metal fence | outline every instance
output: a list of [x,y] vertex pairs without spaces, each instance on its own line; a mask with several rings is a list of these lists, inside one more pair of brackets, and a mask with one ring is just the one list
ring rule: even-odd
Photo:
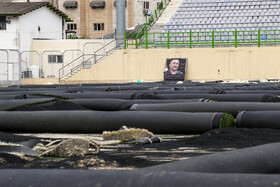
[[0,49],[0,85],[16,85],[20,84],[21,79],[30,78],[59,78],[69,72],[73,72],[81,64],[84,66],[81,68],[88,68],[99,60],[105,57],[112,49],[116,47],[114,43],[115,40],[112,39],[105,42],[89,42],[84,45],[82,50],[80,49],[71,49],[62,51],[58,50],[48,50],[41,52],[33,50],[31,51],[23,51],[7,49]]
[[160,46],[169,48],[182,46],[183,47],[192,48],[195,46],[206,46],[214,48],[220,45],[224,46],[229,45],[233,46],[237,48],[239,44],[254,44],[259,47],[263,44],[272,43],[276,44],[280,42],[280,30],[260,30],[262,29],[254,30],[239,30],[235,29],[234,31],[215,31],[215,30],[208,32],[192,32],[191,30],[188,32],[165,32],[151,33],[147,32],[143,35],[136,33],[125,33],[125,48],[129,48],[131,45],[134,48],[138,48],[139,46],[143,46],[147,49],[150,47],[155,47]]
[[16,50],[4,49],[0,49],[0,85],[5,85],[18,84],[20,80],[20,75],[19,77],[20,72],[20,68],[19,64],[20,64],[19,56],[20,52]]

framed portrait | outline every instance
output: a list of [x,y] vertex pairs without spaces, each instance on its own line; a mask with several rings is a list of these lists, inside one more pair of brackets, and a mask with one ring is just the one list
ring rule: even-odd
[[187,63],[187,59],[179,58],[169,58],[171,59],[166,59],[166,63],[164,75],[164,81],[184,81],[185,79]]

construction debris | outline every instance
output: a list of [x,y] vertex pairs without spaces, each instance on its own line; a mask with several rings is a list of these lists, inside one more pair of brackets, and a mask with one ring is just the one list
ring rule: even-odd
[[[33,148],[35,151],[42,152],[37,156],[46,157],[67,157],[84,156],[88,154],[98,154],[100,150],[100,145],[97,141],[91,140],[93,139],[79,138],[81,139],[77,139],[57,140],[53,141],[46,145],[40,144],[39,144]],[[91,149],[94,148],[94,150]]]
[[[116,131],[104,131],[102,135],[104,141],[113,140],[119,140],[122,142],[131,143],[142,144],[153,143],[152,138],[155,137],[153,133],[145,129],[135,128],[129,128],[125,126],[122,126],[120,130]],[[159,140],[155,142],[160,142],[161,140],[161,138],[157,137],[156,139]]]

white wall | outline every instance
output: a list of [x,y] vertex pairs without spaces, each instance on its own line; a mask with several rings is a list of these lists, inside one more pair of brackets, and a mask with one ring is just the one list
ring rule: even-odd
[[[13,17],[8,17],[12,22],[6,25],[6,30],[0,30],[0,49],[14,49],[22,51],[20,52],[32,50],[32,42],[34,38],[40,39],[44,39],[61,40],[65,32],[63,28],[63,18],[45,6],[40,8],[28,13],[21,16]],[[5,55],[1,57],[5,58],[1,60],[2,65],[0,69],[0,81],[11,79],[13,80],[18,79],[19,75],[18,74],[19,69],[17,60],[13,60],[14,63],[7,66],[5,61],[7,61]],[[21,67],[22,71],[26,71],[29,66],[36,63],[31,61],[31,57],[32,53],[25,52],[22,55],[23,62]],[[40,60],[33,57],[37,63]],[[14,54],[11,51],[9,55],[10,56]],[[40,25],[40,32],[37,30]],[[3,52],[2,50],[2,54],[6,54]],[[9,73],[7,74],[7,68]],[[18,55],[15,56],[18,57]]]
[[[18,29],[20,32],[19,39],[20,37],[19,47],[21,51],[28,51],[32,50],[32,43],[33,39],[48,40],[57,40],[62,39],[63,28],[62,26],[63,22],[63,18],[58,15],[48,8],[47,7],[43,7],[28,13],[19,17],[19,24]],[[31,59],[31,54],[27,53],[22,54],[22,71],[26,71],[28,67],[35,63]],[[36,58],[34,59],[37,61],[40,59]],[[40,28],[40,32],[39,29],[37,29]]]
[[[23,15],[19,17],[19,21],[20,41],[20,50],[22,51],[27,50],[31,50],[31,46],[33,38],[46,39],[54,39],[52,40],[62,39],[62,35],[64,31],[62,30],[63,18],[53,12],[53,11],[46,7],[43,7]],[[40,27],[40,31],[38,31],[38,27]]]
[[[64,32],[62,25],[63,18],[58,15],[48,8],[47,7],[43,7],[38,9],[21,16],[17,17],[10,17],[11,23],[6,25],[7,30],[0,30],[0,49],[18,49],[21,51],[31,50],[31,46],[33,38],[48,39],[62,39],[62,35]],[[40,26],[40,32],[38,32],[38,26]]]
[[6,24],[6,30],[0,30],[0,49],[19,49],[19,42],[18,37],[17,37],[19,33],[18,33],[17,29],[18,25],[18,17],[15,18],[11,17],[7,17],[10,18],[11,22],[10,24]]

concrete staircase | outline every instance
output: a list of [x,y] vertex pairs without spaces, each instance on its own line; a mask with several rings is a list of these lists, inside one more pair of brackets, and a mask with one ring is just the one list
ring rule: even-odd
[[152,33],[155,32],[161,32],[165,25],[169,22],[172,17],[176,12],[179,7],[183,1],[184,0],[171,0],[161,15],[156,22],[151,28],[148,32]]
[[116,40],[112,40],[112,41],[106,44],[106,45],[94,52],[94,54],[84,54],[77,58],[71,62],[62,67],[59,71],[59,82],[63,82],[67,81],[67,79],[71,78],[71,77],[79,72],[83,69],[91,69],[93,65],[97,63],[108,56],[112,54],[117,48],[116,44]]

